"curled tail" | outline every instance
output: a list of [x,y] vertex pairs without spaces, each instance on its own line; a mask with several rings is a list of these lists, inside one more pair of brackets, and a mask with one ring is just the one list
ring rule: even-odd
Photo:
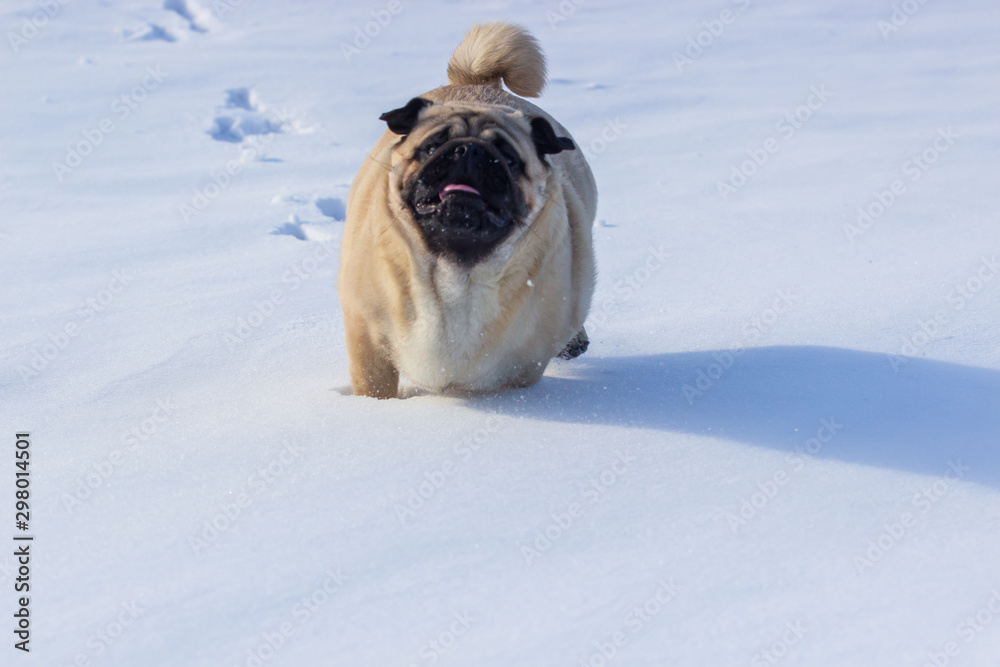
[[546,67],[544,55],[536,39],[525,29],[513,24],[504,22],[491,22],[474,26],[466,35],[451,57],[447,71],[449,83],[456,85],[483,85],[501,88],[501,79],[513,93],[526,97],[537,97],[546,84]]

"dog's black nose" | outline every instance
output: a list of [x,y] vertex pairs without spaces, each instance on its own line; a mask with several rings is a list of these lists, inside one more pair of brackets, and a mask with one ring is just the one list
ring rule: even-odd
[[466,143],[460,144],[454,148],[452,155],[454,160],[467,159],[474,165],[477,165],[487,158],[487,154],[483,147],[475,143]]
[[486,147],[477,142],[465,142],[457,145],[450,149],[445,159],[450,160],[451,166],[449,175],[451,182],[467,182],[474,185],[479,189],[495,193],[505,192],[508,186],[508,181],[499,159]]

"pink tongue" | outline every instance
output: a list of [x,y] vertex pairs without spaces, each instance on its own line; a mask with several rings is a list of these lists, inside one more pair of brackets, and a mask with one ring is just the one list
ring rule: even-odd
[[473,187],[462,184],[449,184],[444,187],[440,194],[441,197],[450,192],[457,191],[466,192],[480,196],[481,196],[480,192]]

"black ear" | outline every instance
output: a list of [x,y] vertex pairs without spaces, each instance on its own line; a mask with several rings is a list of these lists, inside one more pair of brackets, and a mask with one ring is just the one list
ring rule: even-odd
[[389,130],[396,134],[403,135],[409,134],[417,122],[418,117],[420,113],[425,107],[433,104],[432,102],[423,98],[417,97],[410,100],[404,107],[383,113],[379,119],[387,122]]
[[550,123],[544,118],[540,117],[536,117],[531,120],[532,135],[531,135],[537,151],[540,158],[544,158],[545,154],[556,154],[565,150],[574,150],[576,147],[573,141],[566,137],[558,137]]

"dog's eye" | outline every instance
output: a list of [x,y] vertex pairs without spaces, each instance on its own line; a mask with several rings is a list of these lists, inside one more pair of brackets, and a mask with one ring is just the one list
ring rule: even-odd
[[518,170],[520,166],[520,160],[516,156],[512,155],[510,151],[506,150],[501,152],[508,167],[512,172]]
[[438,149],[448,141],[448,130],[444,130],[427,141],[420,147],[419,152],[425,157],[429,157],[435,153]]
[[513,172],[518,171],[521,167],[521,162],[514,148],[509,143],[502,139],[499,139],[495,144],[495,145],[509,169]]

